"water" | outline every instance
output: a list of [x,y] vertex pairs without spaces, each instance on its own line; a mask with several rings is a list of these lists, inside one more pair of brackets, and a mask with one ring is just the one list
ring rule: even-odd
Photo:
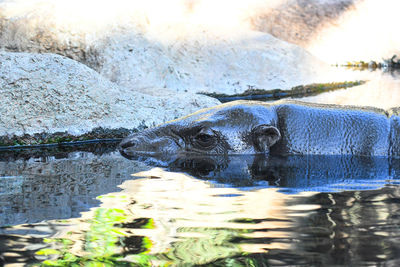
[[340,68],[336,68],[331,71],[330,75],[341,81],[348,81],[363,80],[367,81],[364,85],[343,89],[333,91],[314,96],[302,98],[299,100],[309,102],[331,104],[366,106],[378,107],[380,108],[387,109],[400,106],[400,71],[397,69],[388,69],[371,71],[365,70],[356,70],[352,71],[348,69]]
[[398,265],[400,261],[400,161],[384,158],[321,156],[262,157],[257,156],[209,157],[176,158],[167,168],[159,168],[123,158],[110,144],[104,147],[98,145],[91,151],[37,151],[30,157],[26,151],[0,153],[1,185],[0,189],[1,259],[7,264],[39,264],[44,260],[52,260],[65,267],[74,263],[105,262],[110,266],[127,264],[147,266],[152,265],[231,265],[235,266],[300,265]]
[[[362,266],[400,266],[400,160],[376,157],[328,156],[301,156],[269,157],[250,155],[245,156],[148,158],[137,161],[124,158],[115,149],[116,143],[71,147],[13,151],[0,151],[0,265],[11,266],[37,265],[78,266],[159,266],[167,265],[180,266]],[[388,108],[400,102],[399,81],[396,74],[374,72],[368,86],[361,92],[355,87],[304,99],[309,101],[378,106]]]

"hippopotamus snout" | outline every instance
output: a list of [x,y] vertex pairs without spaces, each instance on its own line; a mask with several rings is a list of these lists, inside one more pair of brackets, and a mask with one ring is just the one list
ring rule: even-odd
[[153,136],[149,137],[144,134],[134,134],[123,139],[119,145],[119,150],[123,155],[132,156],[139,154],[153,154],[174,152],[177,151],[178,145],[173,139],[167,136]]
[[135,140],[127,138],[123,139],[121,143],[119,145],[119,149],[122,150],[130,147],[134,148],[138,142],[135,138]]

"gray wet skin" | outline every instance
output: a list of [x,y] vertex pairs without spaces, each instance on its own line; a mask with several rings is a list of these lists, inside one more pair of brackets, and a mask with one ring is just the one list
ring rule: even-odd
[[120,143],[120,151],[124,156],[147,155],[164,153],[169,154],[191,153],[208,154],[254,154],[259,153],[283,155],[287,154],[340,155],[391,156],[398,157],[400,154],[400,120],[398,108],[387,111],[374,108],[315,104],[305,103],[294,101],[279,101],[271,104],[255,101],[235,101],[199,111],[187,116],[127,137]]

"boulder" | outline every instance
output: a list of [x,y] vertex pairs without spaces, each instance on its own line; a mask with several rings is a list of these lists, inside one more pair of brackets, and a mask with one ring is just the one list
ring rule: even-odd
[[346,64],[353,61],[382,61],[382,59],[389,59],[394,55],[399,54],[400,38],[397,33],[398,17],[397,13],[400,7],[400,2],[388,0],[379,1],[371,0],[285,0],[280,5],[276,5],[267,10],[262,10],[250,18],[252,29],[269,33],[278,38],[302,47],[323,61],[333,64]]
[[280,39],[307,48],[307,44],[314,39],[320,30],[325,27],[330,27],[334,26],[339,17],[348,11],[353,10],[355,5],[359,0],[319,0],[315,1],[303,0],[287,0],[267,10],[262,10],[251,18],[251,25],[254,30],[270,33],[275,37]]
[[250,31],[242,33],[240,39],[220,39],[211,32],[201,33],[203,39],[197,40],[185,36],[173,43],[167,42],[163,43],[151,42],[133,34],[126,34],[116,39],[108,38],[96,45],[97,56],[96,65],[90,65],[105,77],[118,84],[131,89],[150,87],[163,87],[181,92],[185,90],[193,92],[221,93],[230,94],[241,93],[248,89],[256,88],[269,89],[281,88],[286,89],[302,84],[326,81],[319,79],[319,72],[325,65],[303,49],[298,46],[282,41],[268,34]]
[[346,64],[353,61],[375,61],[380,62],[383,60],[391,59],[393,55],[400,55],[400,36],[398,33],[398,11],[400,8],[400,2],[388,0],[379,1],[371,0],[358,0],[352,9],[345,13],[337,20],[333,24],[322,27],[315,33],[316,37],[307,45],[306,49],[326,62],[333,63]]
[[[72,1],[41,1],[39,6],[26,1],[10,0],[0,2],[0,48],[9,51],[50,52],[60,54],[81,62],[92,68],[110,80],[129,89],[158,88],[167,88],[181,92],[185,91],[233,94],[242,92],[250,88],[273,89],[277,88],[288,89],[294,86],[316,82],[327,82],[319,76],[324,64],[300,47],[278,39],[269,34],[251,30],[229,19],[224,27],[218,27],[219,20],[206,25],[204,20],[199,23],[195,20],[199,3],[188,6],[181,1],[173,1],[166,11],[177,16],[175,21],[162,14],[153,15],[154,9],[147,9],[135,2],[121,1],[111,6],[104,1],[99,2],[98,12],[94,13],[84,5],[78,10],[71,11]],[[220,20],[225,19],[223,12],[229,12],[228,7],[223,7]],[[146,15],[139,15],[141,10]],[[181,9],[182,13],[174,14]]]
[[67,132],[76,135],[80,135],[99,127],[110,129],[122,128],[133,129],[153,126],[193,112],[198,109],[219,104],[217,100],[204,96],[183,92],[178,95],[172,95],[168,90],[160,88],[150,88],[151,92],[164,92],[158,95],[151,95],[127,89],[111,82],[83,64],[62,56],[51,54],[41,54],[0,52],[0,98],[3,102],[0,106],[0,136],[41,133]]

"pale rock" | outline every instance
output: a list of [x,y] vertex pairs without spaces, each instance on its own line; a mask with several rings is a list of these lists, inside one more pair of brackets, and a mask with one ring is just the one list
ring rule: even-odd
[[[134,129],[140,127],[150,127],[195,111],[198,109],[219,104],[217,100],[204,96],[187,93],[183,93],[176,95],[169,93],[153,96],[124,88],[111,82],[83,64],[61,56],[52,54],[39,54],[0,52],[0,98],[3,102],[0,106],[0,136],[14,134],[18,135],[45,132],[49,133],[66,131],[76,135],[85,133],[97,127],[113,129],[118,128]],[[153,92],[166,90],[161,88],[151,88]]]
[[[11,51],[48,52],[60,54],[81,62],[92,68],[108,79],[129,89],[158,88],[167,88],[180,92],[210,92],[231,94],[240,93],[250,88],[269,89],[289,89],[294,86],[316,82],[328,82],[319,76],[326,65],[300,47],[278,39],[267,33],[253,31],[233,20],[231,26],[229,21],[221,28],[212,24],[207,25],[208,20],[197,23],[193,20],[196,14],[196,3],[191,7],[179,2],[171,2],[171,7],[158,1],[169,13],[184,10],[176,16],[175,20],[163,13],[152,14],[157,11],[147,7],[139,1],[119,1],[114,5],[106,1],[99,1],[96,10],[89,5],[96,1],[87,1],[78,9],[70,9],[74,2],[42,0],[30,1],[9,0],[0,2],[0,49]],[[223,7],[220,20],[224,19],[223,12],[230,12],[229,7]]]
[[303,0],[286,0],[277,5],[266,10],[261,10],[255,15],[250,18],[252,29],[269,33],[275,37],[280,39],[306,48],[309,43],[318,37],[319,31],[324,28],[335,26],[342,15],[349,11],[353,10],[360,0],[319,0],[315,1]]
[[146,41],[142,36],[127,33],[115,39],[107,38],[98,43],[91,49],[97,51],[96,56],[97,61],[92,60],[88,62],[97,62],[92,67],[105,77],[118,84],[131,89],[150,87],[167,87],[180,92],[186,90],[194,92],[222,93],[229,94],[240,93],[250,88],[273,89],[288,89],[294,86],[316,82],[326,82],[319,78],[320,70],[326,67],[323,63],[298,46],[279,40],[268,34],[252,31],[242,32],[239,38],[219,38],[210,32],[198,34],[207,36],[203,39],[192,39],[186,35],[175,42],[167,42],[161,43]]

